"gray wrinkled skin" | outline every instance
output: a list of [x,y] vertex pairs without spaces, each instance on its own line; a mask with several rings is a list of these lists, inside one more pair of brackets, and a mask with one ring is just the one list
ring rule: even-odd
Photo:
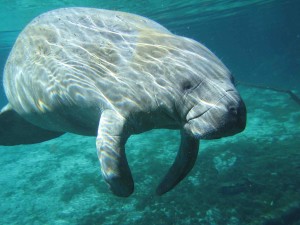
[[205,47],[193,40],[172,34],[162,26],[148,19],[128,13],[87,8],[66,8],[48,12],[36,18],[22,31],[13,48],[6,64],[4,74],[4,87],[10,104],[0,113],[10,118],[13,111],[15,120],[20,121],[41,133],[32,138],[18,134],[18,138],[2,145],[11,145],[38,142],[57,137],[65,132],[97,136],[96,146],[103,176],[113,193],[119,196],[128,196],[133,192],[134,184],[125,154],[125,144],[130,135],[158,128],[181,129],[181,144],[176,160],[165,177],[157,188],[157,194],[161,195],[170,190],[185,177],[194,165],[199,147],[199,139],[211,139],[232,135],[244,130],[246,121],[246,108],[234,85],[229,71],[216,56]]

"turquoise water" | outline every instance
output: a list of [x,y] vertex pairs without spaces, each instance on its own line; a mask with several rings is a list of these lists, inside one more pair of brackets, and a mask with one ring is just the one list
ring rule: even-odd
[[[126,199],[113,196],[108,190],[101,176],[95,146],[95,138],[67,134],[59,138],[39,144],[10,147],[0,147],[0,224],[221,224],[300,224],[300,140],[300,105],[290,92],[300,97],[300,1],[295,1],[170,1],[62,1],[18,1],[0,0],[0,66],[2,71],[9,52],[18,34],[31,19],[43,12],[60,7],[73,6],[86,6],[125,11],[145,16],[158,22],[174,33],[195,39],[203,43],[219,56],[233,73],[237,81],[241,83],[238,87],[245,101],[248,111],[248,119],[246,131],[236,136],[212,141],[202,141],[199,156],[194,168],[187,178],[172,191],[161,197],[156,196],[154,189],[173,161],[179,144],[179,131],[158,130],[131,137],[126,146],[129,161],[134,177],[136,188],[135,193]],[[1,86],[0,93],[0,106],[6,105],[6,99]]]

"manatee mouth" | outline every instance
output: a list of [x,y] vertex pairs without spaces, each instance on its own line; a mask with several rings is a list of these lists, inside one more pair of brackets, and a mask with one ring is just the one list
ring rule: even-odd
[[[189,112],[186,119],[188,124],[191,120],[193,120],[199,118],[211,109],[212,108],[209,108],[200,113],[193,115],[189,116],[190,113]],[[194,110],[195,107],[194,107],[190,110]]]
[[192,120],[199,118],[209,111],[209,110],[213,108],[217,108],[218,107],[218,103],[227,95],[224,95],[218,99],[215,103],[210,103],[206,101],[202,100],[201,101],[202,104],[199,104],[191,108],[188,112],[186,118],[187,123],[188,123]]
[[185,131],[192,136],[197,139],[207,139],[208,135],[216,131],[216,129],[212,129],[212,126],[210,126],[209,121],[204,119],[202,119],[211,109],[216,108],[217,105],[224,96],[220,97],[216,103],[210,103],[203,100],[202,101],[203,104],[199,104],[191,108],[188,112],[186,116],[186,123],[184,126]]
[[215,129],[211,129],[213,128],[203,119],[201,118],[212,108],[210,108],[192,117],[187,118],[187,121],[184,126],[184,131],[185,129],[186,133],[193,137],[197,139],[207,139],[207,135],[208,137],[210,133],[214,133],[215,131]]

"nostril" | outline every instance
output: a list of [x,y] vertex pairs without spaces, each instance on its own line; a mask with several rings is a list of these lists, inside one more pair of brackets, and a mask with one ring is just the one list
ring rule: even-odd
[[238,113],[238,111],[236,107],[232,106],[230,106],[229,109],[228,109],[231,114],[237,115]]

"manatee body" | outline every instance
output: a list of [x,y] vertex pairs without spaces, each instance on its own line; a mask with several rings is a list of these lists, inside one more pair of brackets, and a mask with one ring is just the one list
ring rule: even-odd
[[134,184],[125,153],[125,144],[130,135],[158,128],[181,129],[181,144],[175,161],[157,189],[157,194],[161,195],[170,190],[185,177],[194,165],[198,152],[200,139],[212,139],[236,134],[244,130],[246,121],[246,108],[233,83],[231,73],[216,56],[204,46],[193,40],[175,35],[162,26],[146,18],[128,13],[88,8],[64,8],[45,13],[35,19],[21,32],[10,54],[5,67],[3,83],[9,104],[2,109],[0,116],[0,145],[12,145],[36,143],[55,138],[66,132],[96,136],[96,146],[103,176],[113,193],[119,196],[128,196],[133,192]]

